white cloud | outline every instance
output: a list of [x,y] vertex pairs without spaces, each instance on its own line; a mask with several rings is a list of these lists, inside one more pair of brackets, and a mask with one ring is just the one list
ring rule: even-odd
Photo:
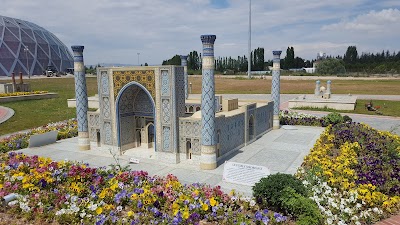
[[372,11],[366,14],[359,15],[351,21],[342,21],[338,23],[323,26],[322,29],[324,31],[336,31],[347,30],[359,32],[359,31],[376,32],[382,32],[387,31],[392,32],[391,28],[396,28],[400,29],[400,11],[397,9],[385,9],[380,11]]
[[[247,54],[248,26],[248,0],[228,0],[228,7],[217,9],[211,6],[210,0],[82,0],[37,0],[33,1],[15,0],[1,0],[0,15],[18,18],[33,22],[56,34],[66,45],[81,44],[85,45],[85,62],[92,65],[100,62],[137,63],[137,53],[140,52],[140,63],[158,64],[176,54],[184,54],[194,50],[201,52],[200,34],[216,34],[215,52],[216,56],[235,56]],[[394,0],[382,0],[378,3],[389,9],[375,8],[368,8],[369,0],[340,0],[332,1],[310,0],[294,0],[276,1],[252,0],[252,48],[265,47],[266,60],[272,57],[271,51],[279,49],[285,51],[288,46],[294,46],[296,55],[307,59],[315,58],[317,52],[323,51],[333,55],[340,51],[344,54],[347,44],[351,43],[366,49],[380,49],[388,47],[391,51],[400,49],[400,44],[397,40],[399,34],[399,11]],[[362,35],[362,32],[378,31],[371,35]]]

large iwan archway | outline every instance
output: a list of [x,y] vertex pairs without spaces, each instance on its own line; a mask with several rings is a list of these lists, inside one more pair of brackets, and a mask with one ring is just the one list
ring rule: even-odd
[[149,127],[154,129],[155,113],[155,103],[148,90],[140,84],[136,82],[130,82],[123,87],[118,94],[116,101],[116,113],[118,146],[122,152],[134,148],[141,147],[154,148],[153,143],[155,143],[155,138],[154,131],[148,131]]

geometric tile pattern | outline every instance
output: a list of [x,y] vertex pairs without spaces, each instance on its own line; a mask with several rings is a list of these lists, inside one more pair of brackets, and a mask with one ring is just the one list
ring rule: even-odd
[[169,99],[163,99],[162,102],[163,122],[166,123],[170,123],[171,115],[171,110],[170,103]]
[[184,68],[182,67],[175,67],[175,94],[176,98],[177,108],[176,113],[177,111],[177,116],[180,117],[185,116],[185,109],[186,111],[185,102],[185,89],[184,72]]
[[164,96],[169,96],[170,94],[170,88],[169,77],[168,70],[162,70],[161,73],[161,95]]
[[113,75],[114,95],[115,100],[120,90],[128,83],[134,81],[142,85],[148,90],[154,101],[155,101],[155,75],[154,70],[133,70],[128,71],[113,71]]
[[217,128],[219,131],[219,142],[220,146],[219,155],[222,155],[228,152],[245,143],[245,121],[244,114],[240,114],[238,115],[226,117],[223,120],[222,118],[217,120]]
[[216,37],[215,35],[201,35],[201,40],[203,45],[202,68],[202,96],[201,101],[202,123],[202,136],[201,140],[203,145],[208,146],[212,146],[216,144],[215,114],[215,93],[214,68],[215,64],[214,59],[214,44]]
[[110,145],[112,144],[112,134],[111,123],[109,122],[104,122],[104,128],[103,126],[104,134],[104,139],[105,137],[104,143]]
[[170,127],[163,127],[163,150],[164,152],[168,152],[171,151],[170,146],[170,135],[171,137]]
[[109,95],[109,83],[107,71],[101,71],[101,86],[102,94],[107,95]]
[[274,102],[274,115],[279,115],[280,97],[280,57],[281,51],[273,51],[273,63],[272,80],[272,84],[271,95],[272,99]]
[[181,61],[181,66],[184,66],[184,79],[185,95],[185,99],[188,99],[188,82],[187,65],[187,60],[188,56],[186,55],[180,55]]
[[49,64],[55,67],[59,71],[64,71],[68,68],[73,67],[73,59],[71,54],[68,49],[54,34],[35,24],[27,21],[8,17],[0,16],[0,51],[1,55],[0,60],[0,76],[10,76],[13,71],[16,75],[20,72],[25,75],[27,75],[29,70],[30,75],[34,74],[36,75],[41,74]]
[[111,114],[110,105],[109,98],[107,97],[103,97],[102,106],[103,114],[105,119],[109,119],[111,118]]
[[202,121],[202,145],[215,145],[215,103],[214,105],[215,99],[214,73],[213,75],[214,71],[209,69],[203,69],[202,84],[202,99],[201,103]]
[[88,104],[87,90],[86,85],[86,80],[84,68],[83,56],[83,52],[84,46],[71,46],[74,54],[74,66],[75,86],[76,106],[76,110],[78,126],[78,132],[88,132],[88,122],[87,118]]
[[139,88],[139,90],[136,94],[133,99],[129,100],[132,102],[134,108],[133,109],[134,111],[132,112],[138,112],[147,114],[151,114],[153,116],[154,111],[154,107],[151,99],[146,93],[143,89]]

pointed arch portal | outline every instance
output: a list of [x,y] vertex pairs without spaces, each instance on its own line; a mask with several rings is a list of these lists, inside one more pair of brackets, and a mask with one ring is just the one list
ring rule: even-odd
[[[116,113],[118,146],[122,152],[128,149],[139,147],[145,143],[149,144],[149,140],[155,143],[156,136],[154,131],[155,117],[155,103],[148,90],[140,84],[136,82],[130,82],[121,89],[116,99]],[[152,124],[152,131],[149,132],[148,128],[149,124]]]

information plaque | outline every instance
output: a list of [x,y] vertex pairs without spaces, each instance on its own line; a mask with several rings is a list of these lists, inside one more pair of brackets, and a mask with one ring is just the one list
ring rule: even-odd
[[271,174],[270,173],[269,169],[263,166],[262,166],[247,164],[232,162],[225,162],[224,167],[223,177],[223,181],[244,185],[250,186],[254,186],[255,183],[259,182],[260,178],[266,177]]

